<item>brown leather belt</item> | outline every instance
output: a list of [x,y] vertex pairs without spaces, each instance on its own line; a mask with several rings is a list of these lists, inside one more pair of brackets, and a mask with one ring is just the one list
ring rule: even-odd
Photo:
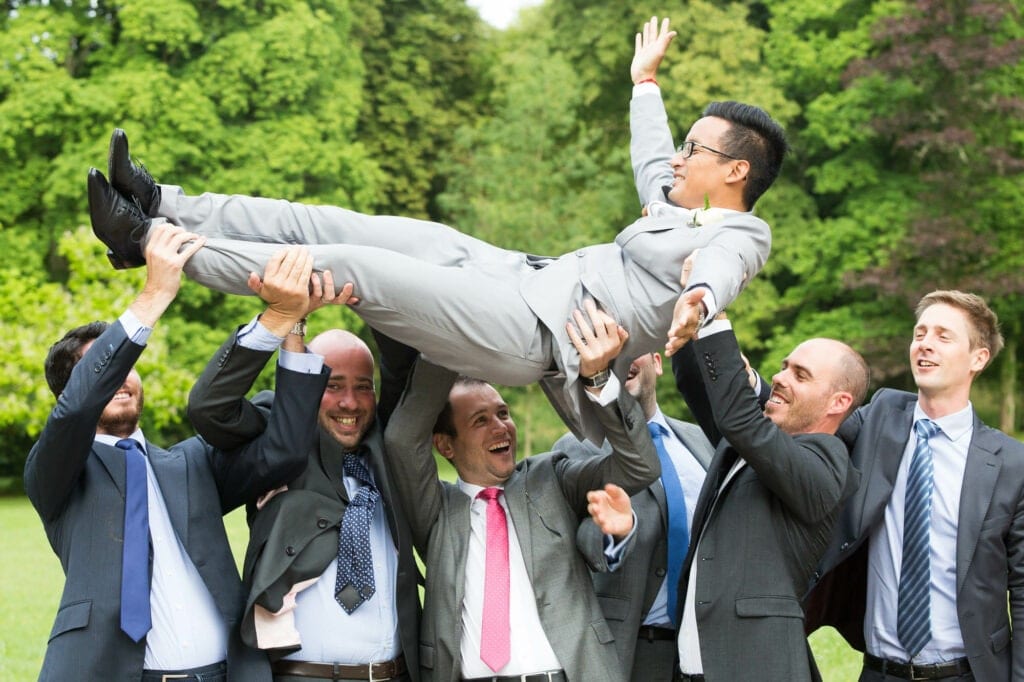
[[287,660],[280,660],[272,663],[272,670],[275,674],[334,680],[369,680],[373,682],[393,679],[399,677],[407,672],[406,662],[403,655],[391,661],[371,663],[367,665],[350,665],[334,663],[323,663]]
[[908,663],[902,663],[878,657],[865,653],[864,658],[864,667],[871,670],[890,676],[908,680],[930,680],[956,676],[971,672],[969,660],[965,657],[951,661],[935,664],[916,665]]
[[654,626],[640,626],[638,633],[638,639],[645,640],[649,642],[658,641],[674,641],[676,638],[676,633],[674,629]]

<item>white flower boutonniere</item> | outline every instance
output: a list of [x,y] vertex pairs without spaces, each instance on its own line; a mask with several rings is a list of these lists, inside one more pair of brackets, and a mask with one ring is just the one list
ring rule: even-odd
[[691,220],[691,227],[698,227],[710,225],[720,221],[725,218],[725,214],[722,210],[715,208],[694,209]]

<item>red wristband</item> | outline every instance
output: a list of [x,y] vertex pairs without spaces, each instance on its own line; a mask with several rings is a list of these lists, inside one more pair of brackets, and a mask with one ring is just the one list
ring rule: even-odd
[[652,77],[648,77],[636,82],[635,85],[639,85],[645,83],[653,83],[658,86],[658,83],[656,79]]

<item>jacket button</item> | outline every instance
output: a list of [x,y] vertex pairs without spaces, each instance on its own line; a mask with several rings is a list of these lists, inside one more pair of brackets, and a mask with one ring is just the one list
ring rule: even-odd
[[285,554],[288,556],[294,556],[296,553],[296,549],[292,546],[290,545],[285,547]]
[[845,550],[849,547],[850,543],[848,542],[844,542],[841,547],[841,550]]
[[664,568],[660,568],[656,569],[655,574],[658,577],[664,577],[666,574],[666,569]]
[[320,529],[325,529],[328,525],[328,521],[324,518],[318,518],[317,523],[317,527]]

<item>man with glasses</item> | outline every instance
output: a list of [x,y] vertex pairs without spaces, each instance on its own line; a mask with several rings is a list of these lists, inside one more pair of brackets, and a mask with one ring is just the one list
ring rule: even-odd
[[[760,109],[736,103],[719,103],[692,127],[687,152],[695,152],[697,143],[720,151],[717,155],[698,151],[685,160],[680,152],[668,197],[682,208],[642,218],[620,232],[613,243],[592,246],[552,259],[499,248],[437,223],[390,216],[367,216],[338,207],[310,206],[281,200],[208,194],[190,198],[175,187],[158,186],[141,167],[131,163],[124,131],[114,131],[109,160],[112,187],[98,170],[89,171],[89,199],[94,232],[107,244],[111,261],[118,269],[142,265],[141,249],[152,221],[159,216],[209,238],[188,264],[186,274],[207,287],[231,293],[251,294],[250,282],[284,242],[309,244],[317,270],[331,270],[337,283],[359,282],[357,313],[374,329],[418,349],[436,364],[495,383],[518,386],[540,380],[549,398],[574,433],[600,443],[605,435],[593,407],[582,396],[585,386],[606,381],[606,376],[580,377],[577,357],[564,320],[591,298],[630,331],[630,338],[611,371],[625,379],[632,358],[662,348],[673,311],[684,291],[679,281],[683,260],[700,248],[684,297],[703,298],[704,305],[688,307],[693,315],[681,321],[687,335],[733,300],[765,263],[771,242],[769,225],[747,211],[778,174],[786,147],[782,128]],[[672,148],[666,125],[662,136]]]

